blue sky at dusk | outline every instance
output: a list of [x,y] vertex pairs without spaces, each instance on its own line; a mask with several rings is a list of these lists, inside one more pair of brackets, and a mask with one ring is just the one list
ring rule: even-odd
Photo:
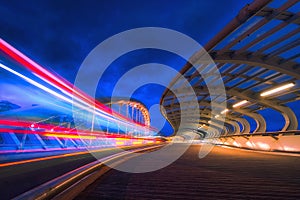
[[[215,0],[163,1],[95,1],[91,0],[79,1],[64,1],[54,0],[34,1],[30,0],[26,1],[8,0],[0,2],[0,37],[40,64],[57,73],[71,82],[75,79],[77,71],[85,58],[91,50],[104,40],[113,35],[126,30],[142,27],[160,27],[172,29],[188,35],[202,45],[206,43],[228,23],[231,19],[235,17],[240,9],[252,1],[234,0]],[[101,80],[102,87],[97,90],[97,97],[105,97],[110,96],[115,84],[122,75],[135,66],[147,63],[160,63],[178,70],[185,64],[185,60],[168,52],[150,49],[146,49],[131,52],[120,57],[112,63],[105,75]],[[149,108],[153,105],[158,103],[165,88],[155,84],[150,84],[139,88],[132,97],[139,100]],[[154,107],[152,122],[153,126],[161,126],[162,117]],[[173,132],[167,124],[163,130],[167,134]],[[169,79],[173,78],[165,76]]]

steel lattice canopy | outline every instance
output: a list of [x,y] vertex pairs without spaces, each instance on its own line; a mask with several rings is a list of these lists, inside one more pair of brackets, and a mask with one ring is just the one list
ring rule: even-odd
[[[204,46],[214,61],[222,77],[226,91],[226,95],[227,109],[214,116],[211,112],[211,101],[207,87],[202,75],[197,72],[209,69],[210,66],[205,63],[199,63],[199,66],[194,66],[189,62],[182,68],[181,72],[190,83],[197,95],[199,104],[201,119],[191,123],[199,123],[199,130],[210,124],[212,128],[222,132],[223,135],[232,134],[249,133],[250,129],[249,118],[255,119],[256,127],[252,132],[266,132],[267,123],[264,117],[258,112],[267,109],[272,109],[281,113],[284,119],[284,125],[280,131],[298,130],[298,121],[294,110],[288,106],[289,103],[298,101],[300,98],[299,85],[300,87],[300,26],[300,17],[299,13],[300,3],[296,0],[277,1],[263,0],[255,0],[253,3],[246,5],[228,25]],[[164,107],[166,111],[165,116],[176,131],[178,130],[182,109],[188,109],[184,106],[180,106],[175,96],[170,90],[175,87],[180,89],[180,83],[177,78],[174,78],[170,85],[171,89],[167,89],[164,93],[161,99],[161,103]],[[225,116],[225,128],[222,126],[218,127],[218,117]],[[201,52],[197,52],[191,57],[196,60],[200,57]],[[211,81],[214,81],[214,74],[210,73]],[[208,123],[213,119],[215,124]],[[182,116],[188,118],[191,116]],[[194,68],[197,67],[198,71]]]

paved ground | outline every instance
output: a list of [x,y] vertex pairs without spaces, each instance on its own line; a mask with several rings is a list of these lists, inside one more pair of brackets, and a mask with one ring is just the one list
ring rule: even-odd
[[[33,188],[68,172],[72,170],[96,160],[92,155],[88,154],[79,155],[54,159],[35,162],[5,167],[0,167],[0,199],[3,200],[10,199]],[[117,150],[108,149],[98,153],[99,158],[114,154],[119,151]]]
[[[86,199],[186,199],[284,199],[300,199],[300,157],[273,155],[254,152],[250,152],[219,147],[215,147],[207,157],[199,160],[198,156],[200,145],[193,145],[183,156],[171,165],[158,171],[148,173],[138,174],[127,173],[111,170],[77,197],[77,200]],[[181,145],[174,145],[174,153]]]

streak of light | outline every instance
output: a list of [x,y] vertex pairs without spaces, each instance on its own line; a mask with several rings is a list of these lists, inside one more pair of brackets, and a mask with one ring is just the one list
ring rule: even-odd
[[31,71],[40,78],[41,78],[49,84],[59,89],[64,93],[82,102],[81,99],[87,104],[94,108],[96,108],[99,112],[104,113],[109,115],[113,115],[122,120],[124,120],[132,123],[136,126],[140,126],[144,127],[144,124],[137,123],[133,120],[115,112],[106,106],[92,98],[86,94],[78,88],[77,88],[66,80],[53,74],[32,60],[19,51],[9,44],[0,38],[0,49],[12,58],[18,62]]
[[45,135],[43,136],[51,137],[55,137],[67,139],[97,139],[97,137],[95,136],[87,135],[89,136],[83,135],[74,135],[64,134],[50,133],[46,133],[42,135]]
[[66,97],[56,92],[37,82],[10,68],[0,63],[0,67],[6,70],[23,79],[29,83],[41,89],[46,92],[51,94],[58,98],[71,104],[73,104],[72,103],[78,107],[91,113],[93,113],[97,114],[97,115],[105,118],[108,120],[114,121],[118,123],[120,123],[124,125],[128,125],[132,127],[136,127],[134,125],[127,122],[122,121],[112,118],[112,116],[109,116],[97,111],[95,112],[92,108],[88,107],[85,106],[73,101],[73,100]]
[[132,144],[135,145],[142,144],[142,141],[133,141]]
[[[116,149],[114,148],[105,148],[105,149],[85,151],[78,152],[72,153],[63,154],[59,155],[51,156],[44,157],[31,159],[27,160],[17,161],[5,163],[0,164],[0,167],[6,167],[11,166],[24,164],[29,163],[31,163],[43,161],[56,159],[69,157],[73,156],[82,155],[88,154],[101,152]],[[160,141],[156,141],[156,143],[160,143]]]
[[[127,135],[123,135],[115,133],[109,133],[101,131],[95,131],[93,132],[70,128],[60,127],[48,124],[34,124],[33,128],[32,126],[32,122],[17,121],[11,120],[0,120],[0,125],[4,126],[8,126],[6,127],[1,127],[0,129],[0,133],[8,133],[12,132],[20,134],[37,134],[46,136],[61,137],[73,139],[77,138],[84,139],[108,138],[116,138],[116,140],[124,141],[132,138],[131,136]],[[155,140],[155,138],[145,138],[141,137],[139,138],[135,138],[133,139],[140,140]],[[8,127],[13,127],[11,128]]]

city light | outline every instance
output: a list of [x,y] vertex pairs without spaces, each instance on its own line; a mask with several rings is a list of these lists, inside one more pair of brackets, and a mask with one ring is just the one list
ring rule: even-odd
[[226,109],[222,111],[221,114],[224,114],[228,112],[230,110]]
[[[93,105],[84,102],[85,101],[80,101],[81,103],[71,100],[73,99],[77,99],[76,97],[71,94],[70,97],[65,96],[56,92],[49,88],[37,82],[18,72],[0,63],[0,68],[1,68],[23,79],[27,82],[40,89],[62,100],[89,112],[93,112],[98,116],[102,117],[108,120],[121,124],[125,126],[134,127],[138,126],[138,127],[142,128],[145,126],[139,123],[131,122],[133,120],[128,120],[124,117],[120,118],[116,118],[115,117],[104,112],[98,107],[92,107]],[[34,124],[29,125],[33,128]],[[118,113],[117,117],[120,115]],[[82,104],[83,103],[85,103],[85,105]],[[89,106],[84,106],[87,105]],[[147,115],[146,118],[147,120]]]
[[265,96],[269,96],[270,95],[278,92],[292,87],[295,86],[295,83],[289,83],[284,85],[283,85],[279,87],[273,88],[275,89],[268,90],[264,92],[263,92],[259,95],[263,97]]
[[242,100],[244,101],[241,101],[237,103],[232,106],[233,108],[238,107],[239,107],[248,103],[248,101],[246,100]]
[[[143,128],[145,124],[136,123],[133,119],[128,118],[120,114],[115,112],[106,106],[92,98],[79,89],[74,87],[70,82],[59,76],[53,74],[29,58],[28,57],[0,38],[0,50],[1,50],[13,59],[18,62],[23,66],[30,70],[36,76],[52,86],[58,89],[70,97],[84,104],[93,109],[99,111],[96,113],[101,113],[102,116],[106,115],[109,117],[114,116],[118,122],[130,123],[131,126],[137,126]],[[11,69],[6,66],[1,65],[2,68],[24,79],[28,82],[61,99],[70,103],[74,103],[76,101],[71,100],[71,102],[68,101],[69,99],[59,94],[60,95],[55,94],[48,88]],[[147,116],[146,122],[146,126],[151,129],[150,124]]]

